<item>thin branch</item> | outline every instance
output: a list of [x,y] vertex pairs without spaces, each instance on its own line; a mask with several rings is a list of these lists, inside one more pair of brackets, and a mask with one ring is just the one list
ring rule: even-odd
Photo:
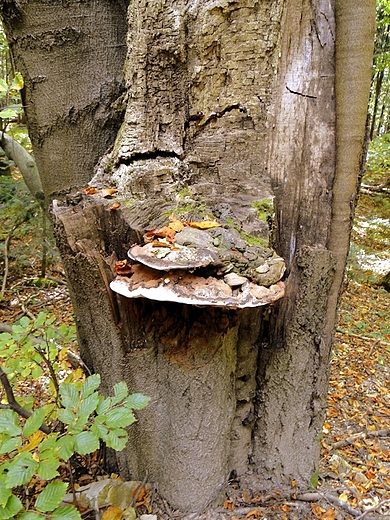
[[323,499],[342,509],[346,511],[355,518],[359,517],[361,515],[361,511],[358,511],[352,508],[347,504],[341,500],[336,496],[330,493],[311,492],[297,495],[296,500],[300,501],[311,502],[315,502],[319,501]]
[[[20,405],[16,400],[11,386],[7,376],[0,366],[0,381],[4,388],[10,409],[14,410],[17,414],[26,419],[30,417],[33,414]],[[52,430],[48,425],[42,424],[39,429],[46,434],[50,434]]]
[[368,515],[373,512],[374,512],[379,509],[379,508],[388,504],[390,504],[390,499],[388,499],[378,503],[378,504],[368,509],[362,514],[355,519],[357,520],[361,520]]
[[332,445],[332,449],[336,449],[347,446],[347,445],[351,444],[357,440],[357,439],[364,438],[390,437],[390,429],[381,429],[383,430],[378,430],[370,432],[360,432],[353,435],[343,440],[337,442]]
[[387,342],[376,338],[370,337],[365,336],[357,334],[341,329],[337,328],[339,329],[336,329],[336,332],[353,337],[364,340],[364,341],[368,341],[373,342],[371,341],[376,341],[385,346],[390,346],[390,342]]
[[34,349],[41,357],[45,364],[49,372],[56,394],[56,402],[58,405],[59,391],[59,385],[57,377],[54,370],[52,362],[50,360],[45,354],[42,348],[38,346],[37,345]]

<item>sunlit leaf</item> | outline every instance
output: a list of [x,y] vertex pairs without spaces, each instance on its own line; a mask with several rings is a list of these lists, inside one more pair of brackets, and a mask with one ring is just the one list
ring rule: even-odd
[[82,520],[82,518],[78,510],[73,506],[66,506],[55,509],[52,514],[51,517],[52,520]]
[[21,501],[15,495],[11,495],[8,500],[5,506],[4,507],[0,507],[0,520],[5,520],[13,518],[15,518],[17,514],[23,507]]
[[184,222],[185,225],[191,227],[199,229],[210,229],[212,228],[219,227],[223,224],[217,223],[219,222],[208,220],[204,220],[206,221],[196,222],[192,222],[188,221]]
[[134,393],[127,397],[124,404],[127,407],[136,410],[140,410],[146,407],[150,400],[150,397],[145,395],[141,393]]
[[23,429],[23,433],[24,437],[28,438],[39,429],[42,425],[46,416],[54,409],[55,405],[47,405],[40,408],[36,409],[28,419],[27,419]]
[[99,437],[92,431],[83,431],[74,436],[74,447],[76,452],[82,455],[88,454],[93,452],[98,449],[100,444],[99,441]]
[[88,377],[87,377],[82,386],[80,393],[81,397],[84,399],[91,395],[100,385],[101,381],[100,375],[98,374],[94,374]]
[[39,511],[44,512],[53,511],[60,504],[63,499],[67,489],[68,484],[63,482],[50,482],[40,494],[37,499],[35,504],[35,508]]
[[18,416],[13,410],[5,409],[0,409],[0,431],[8,434],[11,436],[15,436],[20,435],[22,431],[21,427],[19,423]]
[[128,388],[126,382],[122,381],[114,385],[113,389],[114,391],[115,397],[112,398],[112,404],[114,405],[118,403],[126,398],[128,394]]
[[66,383],[62,383],[60,386],[60,394],[62,401],[63,406],[66,408],[74,408],[78,406],[79,400],[79,393],[74,385]]
[[34,474],[38,466],[38,462],[34,460],[31,453],[21,453],[14,458],[11,464],[8,472],[6,481],[8,486],[14,487],[28,483]]

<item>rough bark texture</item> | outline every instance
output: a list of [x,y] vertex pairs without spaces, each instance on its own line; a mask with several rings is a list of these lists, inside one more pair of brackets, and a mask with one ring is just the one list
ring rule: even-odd
[[[346,198],[338,198],[341,177],[355,175],[356,167],[336,167],[335,36],[334,4],[326,0],[214,1],[196,2],[187,0],[156,2],[136,0],[129,7],[125,85],[125,116],[111,153],[104,156],[92,181],[95,186],[115,185],[122,208],[112,212],[110,201],[74,193],[53,206],[56,234],[65,265],[76,313],[82,356],[93,369],[101,373],[106,393],[118,380],[126,380],[130,389],[150,394],[152,402],[140,415],[127,450],[117,458],[124,477],[144,478],[145,472],[171,504],[185,512],[201,510],[218,497],[231,471],[257,477],[260,486],[284,484],[292,477],[306,485],[317,466],[327,383],[327,367],[348,238],[341,249],[334,237],[348,231],[331,224],[337,214],[350,225],[350,201],[357,186],[353,182]],[[35,151],[47,195],[59,194],[84,185],[91,178],[96,160],[113,141],[118,118],[110,103],[119,95],[125,29],[122,3],[105,1],[69,2],[58,8],[56,2],[30,0],[14,17],[10,11],[11,2],[3,2],[2,7],[18,68],[25,74],[27,112]],[[262,237],[268,230],[251,203],[275,195],[275,250],[287,260],[286,297],[267,311],[212,309],[115,297],[109,287],[116,258],[125,258],[128,246],[139,241],[146,228],[166,222],[170,211],[227,219],[245,231]],[[360,90],[359,102],[348,106],[362,108],[369,83]],[[350,41],[363,41],[369,34],[360,28]],[[358,147],[365,128],[358,123]],[[370,14],[374,0],[364,1]],[[365,71],[369,68],[368,57],[361,65]],[[371,23],[364,15],[359,21]]]
[[123,92],[122,70],[126,53],[126,18],[127,0],[89,0],[85,2],[77,0],[68,0],[59,4],[54,1],[25,1],[18,2],[8,1],[2,2],[2,15],[12,54],[18,69],[23,75],[25,86],[22,96],[37,164],[48,201],[60,193],[66,193],[72,188],[84,185],[91,179],[96,161],[112,144],[123,117],[122,107],[118,99]]
[[328,292],[333,275],[332,257],[326,246],[331,217],[332,184],[334,179],[335,159],[334,38],[335,28],[333,9],[329,1],[309,2],[286,2],[282,26],[281,54],[273,108],[273,130],[271,136],[270,170],[276,201],[277,229],[277,250],[288,262],[287,298],[277,305],[271,320],[267,349],[262,350],[260,361],[258,414],[259,420],[255,433],[255,462],[271,479],[276,474],[287,483],[292,476],[308,480],[316,468],[320,450],[318,436],[321,432],[326,395],[326,374],[330,344],[324,336],[324,314],[326,310]]

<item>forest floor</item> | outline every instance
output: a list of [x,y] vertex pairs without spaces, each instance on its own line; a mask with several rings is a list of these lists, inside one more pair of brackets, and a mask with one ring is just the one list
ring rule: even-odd
[[[390,342],[389,293],[377,283],[380,278],[378,274],[390,271],[389,209],[383,214],[384,200],[372,201],[372,195],[363,195],[357,212],[345,289],[343,294],[331,364],[327,414],[323,430],[320,471],[313,479],[306,492],[298,491],[293,480],[289,497],[277,490],[262,495],[234,484],[228,491],[224,507],[207,514],[186,516],[186,520],[260,519],[277,520],[303,520],[307,519],[336,520],[390,518]],[[18,258],[11,255],[7,285],[3,298],[0,302],[0,324],[11,324],[24,315],[37,316],[41,309],[56,316],[56,323],[74,324],[73,314],[67,289],[58,260],[52,263],[47,282],[38,283],[35,262],[27,262],[23,269],[16,269]],[[173,511],[164,503],[151,499],[149,512],[157,513],[158,519],[185,518]],[[93,470],[88,468],[88,460],[96,462],[92,457],[84,460],[85,470],[79,484],[83,485],[92,479]],[[373,223],[376,219],[377,231],[373,232]]]

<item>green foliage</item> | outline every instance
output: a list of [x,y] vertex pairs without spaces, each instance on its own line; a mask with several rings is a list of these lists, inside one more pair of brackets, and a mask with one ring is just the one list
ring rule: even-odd
[[367,159],[367,173],[365,177],[365,182],[369,182],[372,184],[378,184],[384,181],[389,174],[390,170],[390,134],[388,133],[374,139],[369,145]]
[[[121,451],[129,440],[126,428],[136,421],[133,411],[142,409],[148,404],[149,398],[139,393],[129,395],[126,383],[122,382],[115,384],[112,397],[105,397],[98,392],[100,377],[97,373],[83,380],[68,377],[58,385],[58,378],[64,351],[74,342],[74,328],[64,326],[57,330],[53,326],[53,318],[41,313],[35,321],[24,318],[14,325],[11,333],[0,333],[0,365],[11,383],[20,382],[20,377],[30,382],[48,371],[51,378],[56,377],[57,381],[51,382],[58,392],[58,396],[47,397],[47,402],[34,410],[26,421],[21,419],[13,409],[0,409],[0,455],[8,455],[0,467],[0,520],[14,518],[29,520],[47,518],[46,514],[50,512],[50,518],[81,519],[79,512],[72,506],[60,507],[68,485],[57,480],[59,467],[76,453],[83,455],[94,452],[102,440],[108,447]],[[32,509],[25,512],[17,493],[18,486],[27,485],[35,475],[50,482],[38,496]],[[57,424],[56,428],[48,433],[41,431],[42,425]]]
[[[21,382],[35,380],[47,374],[44,385],[54,398],[56,397],[56,378],[60,371],[68,367],[65,359],[67,350],[75,346],[76,338],[75,327],[69,327],[64,324],[57,329],[53,324],[56,316],[41,312],[35,320],[24,317],[14,324],[12,328],[12,333],[0,333],[0,363],[11,382],[15,380],[20,384]],[[32,408],[31,397],[21,397],[21,404],[28,409]]]
[[32,260],[42,257],[43,239],[47,250],[46,261],[48,266],[56,262],[60,256],[54,244],[54,236],[50,233],[44,239],[42,225],[42,211],[38,202],[33,199],[25,184],[21,178],[16,178],[0,175],[0,262],[4,264],[4,253],[5,241],[8,236],[12,237],[8,250],[8,256],[10,268],[10,272],[16,276],[22,274],[26,268],[31,268]]

